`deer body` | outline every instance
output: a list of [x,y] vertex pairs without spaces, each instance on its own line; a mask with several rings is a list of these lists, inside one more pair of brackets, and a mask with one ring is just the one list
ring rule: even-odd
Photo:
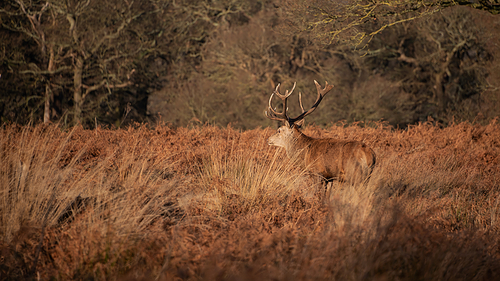
[[[269,119],[283,121],[284,125],[278,128],[277,132],[268,139],[269,145],[283,147],[286,151],[288,157],[294,159],[298,159],[307,170],[323,177],[327,182],[336,179],[340,181],[347,181],[353,183],[357,183],[365,181],[370,176],[376,161],[376,157],[374,151],[363,143],[358,141],[353,141],[339,140],[331,138],[323,138],[319,139],[310,137],[302,133],[299,129],[303,122],[305,116],[313,112],[319,104],[324,96],[334,87],[326,83],[324,90],[315,80],[318,96],[314,105],[307,112],[303,108],[300,93],[299,96],[299,102],[303,113],[294,119],[287,116],[287,109],[286,102],[295,87],[284,95],[279,93],[279,84],[269,100],[269,106],[266,115]],[[283,112],[280,113],[272,108],[271,103],[274,93],[283,100]]]
[[277,133],[269,138],[268,143],[271,145],[279,146],[284,148],[289,158],[294,159],[299,159],[299,163],[310,172],[322,176],[326,181],[334,180],[345,181],[354,183],[363,181],[370,175],[376,161],[375,153],[363,143],[358,141],[353,141],[339,140],[331,138],[323,138],[319,139],[310,137],[304,134],[297,127],[289,128],[284,126],[279,129]]

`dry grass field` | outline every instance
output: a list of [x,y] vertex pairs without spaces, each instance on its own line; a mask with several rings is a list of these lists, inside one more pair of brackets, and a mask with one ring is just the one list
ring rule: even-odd
[[0,128],[0,273],[2,280],[340,280],[500,280],[500,123],[494,121],[485,126],[462,123],[443,128],[432,123],[425,123],[400,130],[378,123],[350,125],[337,124],[325,129],[306,127],[305,133],[312,136],[362,140],[377,152],[377,165],[369,182],[357,187],[335,182],[330,193],[324,193],[319,178],[306,172],[286,157],[283,150],[268,146],[266,140],[274,132],[270,128],[245,131],[207,126],[189,129],[160,125],[153,129],[141,126],[118,130],[85,130],[79,127],[63,131],[58,125],[26,127],[6,125]]

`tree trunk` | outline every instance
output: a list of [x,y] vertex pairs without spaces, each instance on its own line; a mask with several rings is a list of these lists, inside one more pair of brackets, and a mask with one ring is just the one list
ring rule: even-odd
[[435,85],[434,85],[436,101],[438,107],[440,111],[440,113],[444,113],[446,110],[448,103],[448,99],[445,92],[443,82],[443,77],[445,73],[444,71],[441,71],[436,74],[435,75]]
[[[46,123],[50,122],[50,111],[51,109],[50,104],[52,97],[52,92],[50,88],[50,77],[49,77],[46,82],[45,94],[44,113],[44,118],[43,122]],[[50,46],[49,53],[50,51],[50,55],[47,69],[49,72],[54,70],[54,51],[53,46]]]
[[83,62],[83,58],[82,58],[78,56],[77,55],[74,67],[74,79],[73,77],[74,83],[74,123],[77,124],[81,122],[81,117],[83,101],[82,90],[82,82]]
[[50,122],[50,100],[51,96],[49,84],[48,83],[50,82],[47,82],[45,90],[45,94],[44,111],[44,116],[43,121],[45,124]]

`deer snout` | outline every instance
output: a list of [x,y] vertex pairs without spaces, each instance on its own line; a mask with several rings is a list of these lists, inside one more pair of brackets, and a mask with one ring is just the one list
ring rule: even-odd
[[277,135],[272,135],[272,136],[268,138],[268,145],[281,147],[282,146],[283,146],[282,142],[279,136]]

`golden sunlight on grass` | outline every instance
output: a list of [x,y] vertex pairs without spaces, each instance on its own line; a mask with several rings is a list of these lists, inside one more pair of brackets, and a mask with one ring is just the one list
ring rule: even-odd
[[264,134],[254,144],[229,142],[226,152],[223,144],[209,145],[207,158],[203,160],[200,170],[200,178],[207,195],[213,193],[218,211],[232,211],[224,204],[237,200],[237,209],[246,210],[258,208],[271,202],[284,199],[294,190],[300,189],[300,185],[304,180],[305,170],[298,168],[294,160],[290,160],[277,150],[269,146],[265,151],[260,151],[257,147],[262,147],[266,140]]
[[463,123],[444,128],[428,122],[399,131],[380,123],[345,126],[339,123],[325,130],[314,127],[305,128],[306,133],[315,136],[362,140],[377,152],[377,164],[369,182],[357,185],[335,182],[326,192],[321,180],[300,167],[297,159],[289,160],[282,150],[266,145],[272,130],[262,129],[240,132],[233,129],[207,126],[189,129],[160,126],[152,130],[142,126],[125,130],[84,130],[79,126],[65,132],[56,125],[31,127],[5,126],[0,129],[0,279],[107,280],[241,280],[352,280],[477,279],[494,280],[500,277],[500,189],[500,125],[495,121],[485,126]]

